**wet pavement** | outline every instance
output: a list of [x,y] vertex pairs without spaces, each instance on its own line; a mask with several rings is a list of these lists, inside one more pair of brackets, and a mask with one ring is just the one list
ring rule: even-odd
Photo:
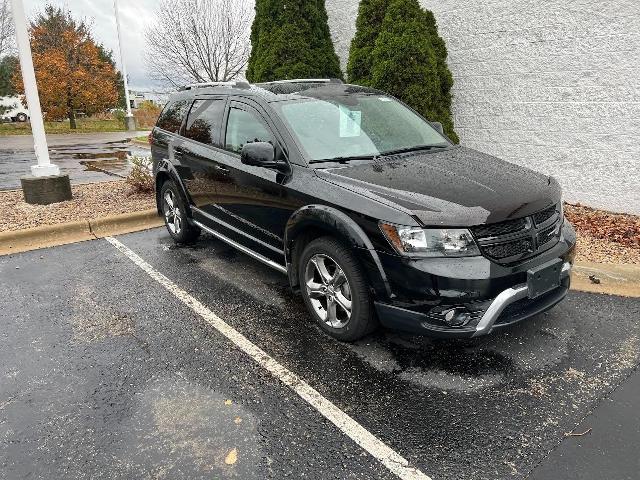
[[[295,394],[251,360],[104,239],[0,258],[0,292],[5,300],[0,337],[0,478],[272,478],[349,479],[394,478],[388,471]],[[353,345],[339,343],[322,334],[305,311],[301,299],[289,291],[285,277],[207,236],[188,249],[174,246],[164,228],[118,237],[125,245],[327,398],[432,479],[550,478],[548,472],[581,471],[581,478],[623,479],[634,468],[638,458],[637,369],[640,358],[640,300],[573,292],[556,308],[497,336],[465,341],[438,341],[383,331]],[[605,462],[608,476],[588,463],[608,458],[606,440],[620,438],[615,445],[617,462]],[[580,453],[580,471],[568,462],[576,457]],[[623,422],[606,408],[628,416]],[[583,437],[565,435],[589,429]]]
[[[72,184],[110,181],[126,177],[130,169],[130,164],[126,158],[131,155],[149,156],[149,151],[142,146],[131,143],[131,138],[144,134],[146,132],[111,132],[107,133],[67,135],[47,135],[51,161],[60,167],[62,173],[68,173]],[[31,136],[0,136],[0,191],[20,188],[20,177],[30,173],[30,166],[36,163]]]

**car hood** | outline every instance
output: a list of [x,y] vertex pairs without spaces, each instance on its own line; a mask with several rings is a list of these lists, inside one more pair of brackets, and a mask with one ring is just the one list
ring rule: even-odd
[[470,226],[523,217],[540,210],[560,200],[561,190],[556,180],[550,177],[471,149],[462,147],[384,157],[364,163],[343,165],[316,170],[320,178],[397,208],[417,218],[424,225]]

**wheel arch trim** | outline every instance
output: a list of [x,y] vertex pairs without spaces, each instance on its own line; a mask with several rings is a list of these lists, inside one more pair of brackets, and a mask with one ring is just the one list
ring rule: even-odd
[[292,263],[294,240],[308,228],[321,228],[348,242],[354,247],[367,251],[370,258],[375,266],[375,270],[388,296],[393,297],[389,282],[379,257],[371,241],[361,227],[348,215],[334,207],[318,204],[302,206],[291,215],[286,225],[284,237],[284,253],[290,282],[293,288],[299,284],[297,268]]
[[159,214],[162,214],[162,210],[160,198],[161,185],[159,183],[159,178],[166,175],[175,182],[186,200],[186,207],[190,217],[191,213],[191,201],[187,191],[183,182],[172,163],[167,159],[162,159],[158,164],[154,176],[154,180],[156,192],[156,205]]

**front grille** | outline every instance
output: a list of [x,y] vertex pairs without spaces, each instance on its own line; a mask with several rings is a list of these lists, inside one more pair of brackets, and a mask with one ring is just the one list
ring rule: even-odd
[[549,219],[555,214],[557,209],[556,205],[547,208],[546,209],[536,213],[533,215],[533,219],[536,225],[540,225]]
[[483,254],[489,258],[505,263],[512,262],[531,257],[545,249],[551,248],[553,240],[558,241],[559,237],[559,225],[563,219],[557,214],[558,210],[555,204],[531,215],[523,218],[492,224],[472,227],[471,230]]
[[552,240],[555,236],[556,232],[556,225],[553,225],[552,227],[545,230],[537,234],[537,243],[541,246]]
[[526,228],[526,219],[524,218],[493,224],[479,226],[474,228],[474,233],[477,237],[482,238],[493,237],[507,234],[517,232]]
[[501,259],[518,255],[522,255],[533,252],[534,247],[531,239],[524,238],[509,242],[500,244],[489,245],[482,247],[485,254],[493,258]]

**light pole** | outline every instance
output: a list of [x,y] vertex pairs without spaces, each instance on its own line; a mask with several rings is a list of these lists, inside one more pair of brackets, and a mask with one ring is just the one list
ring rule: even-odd
[[26,18],[22,0],[11,0],[12,12],[15,25],[15,33],[24,87],[29,113],[37,164],[30,167],[32,176],[21,177],[21,182],[25,199],[29,203],[46,204],[71,199],[71,190],[68,175],[60,175],[60,170],[58,166],[51,163],[49,155],[38,91],[33,64]]
[[125,60],[124,59],[122,45],[122,40],[119,15],[118,0],[114,0],[114,6],[117,30],[119,50],[120,55],[121,69],[123,77],[126,103],[126,116],[125,118],[127,130],[132,131],[136,130],[135,119],[132,115],[129,94],[128,83]]

